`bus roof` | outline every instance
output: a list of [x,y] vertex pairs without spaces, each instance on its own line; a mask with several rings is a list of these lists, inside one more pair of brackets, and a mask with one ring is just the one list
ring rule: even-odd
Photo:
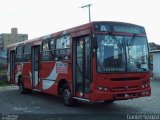
[[46,39],[49,38],[61,36],[69,34],[75,33],[79,31],[87,29],[91,27],[95,24],[104,24],[102,23],[109,25],[126,25],[130,26],[139,27],[143,29],[144,29],[144,27],[134,24],[124,22],[108,21],[96,21],[88,23],[78,26],[68,29],[53,33],[46,35],[33,39],[27,40],[13,44],[7,46],[7,48],[10,48],[15,47],[21,45],[32,43],[37,42],[37,44],[40,44],[41,41]]

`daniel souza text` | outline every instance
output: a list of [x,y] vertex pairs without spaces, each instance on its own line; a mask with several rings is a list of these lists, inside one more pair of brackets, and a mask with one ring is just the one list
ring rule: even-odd
[[127,114],[127,120],[160,120],[160,114]]

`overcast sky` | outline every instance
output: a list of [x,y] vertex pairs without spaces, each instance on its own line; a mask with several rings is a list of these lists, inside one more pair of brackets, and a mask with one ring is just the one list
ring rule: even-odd
[[88,8],[83,9],[79,7],[88,4],[93,4],[91,8],[91,17],[92,21],[116,21],[127,22],[136,24],[144,26],[146,30],[148,37],[149,42],[154,42],[160,45],[160,15],[159,13],[160,9],[159,4],[159,0],[0,0],[0,33],[10,33],[10,29],[13,27],[17,27],[19,33],[25,33],[29,35],[29,39],[35,38],[69,28],[89,22],[88,21]]

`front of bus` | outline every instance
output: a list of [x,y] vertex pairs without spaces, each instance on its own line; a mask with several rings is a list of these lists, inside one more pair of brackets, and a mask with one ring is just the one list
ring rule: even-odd
[[93,90],[91,97],[91,101],[113,100],[111,101],[118,100],[130,99],[147,96],[150,96],[151,92],[150,83],[149,58],[148,43],[145,31],[143,27],[131,24],[115,22],[95,22],[93,25],[94,30],[93,37],[93,67],[97,69],[93,69],[93,82],[92,86]]

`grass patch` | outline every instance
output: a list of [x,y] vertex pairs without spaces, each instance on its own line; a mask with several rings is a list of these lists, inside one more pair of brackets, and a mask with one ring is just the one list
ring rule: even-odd
[[6,70],[0,70],[0,76],[7,75]]
[[0,82],[0,87],[10,86],[9,85],[11,84],[4,82]]

